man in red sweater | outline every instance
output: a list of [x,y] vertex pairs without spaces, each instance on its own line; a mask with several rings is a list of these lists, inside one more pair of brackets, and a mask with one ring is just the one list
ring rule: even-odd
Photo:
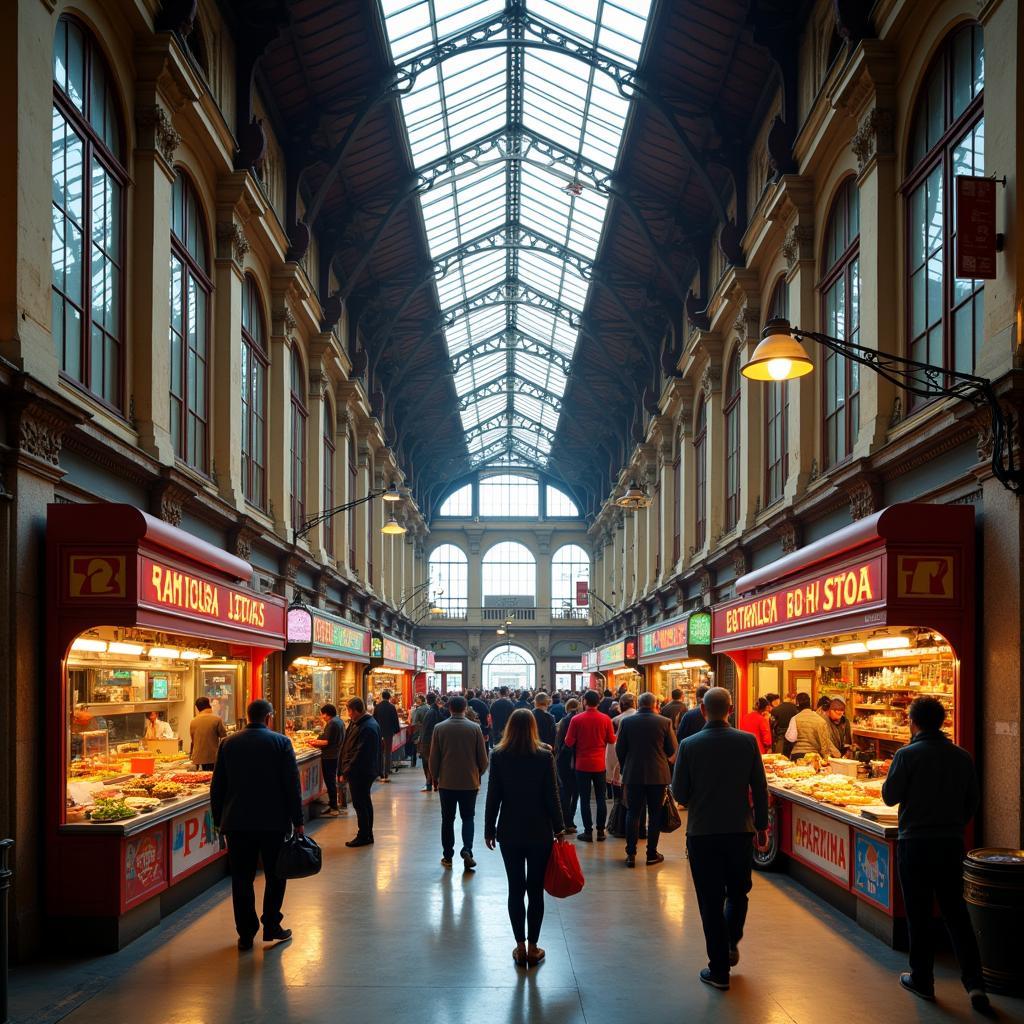
[[607,816],[606,791],[606,748],[609,743],[614,744],[616,740],[611,718],[599,711],[600,696],[595,690],[588,690],[584,696],[585,710],[571,719],[565,738],[565,745],[575,750],[575,773],[584,829],[576,836],[580,841],[593,842],[593,823],[590,801],[590,788],[593,784],[597,810],[597,840],[602,841],[606,839],[605,828]]

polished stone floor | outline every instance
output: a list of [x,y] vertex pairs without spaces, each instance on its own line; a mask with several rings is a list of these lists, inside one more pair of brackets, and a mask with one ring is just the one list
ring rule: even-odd
[[[292,942],[241,954],[235,949],[228,882],[221,883],[116,956],[19,969],[12,978],[11,1019],[19,1024],[184,1024],[270,1022],[407,1022],[411,1024],[662,1024],[695,1021],[820,1024],[851,1021],[912,1022],[967,1020],[973,1018],[951,963],[939,967],[937,1007],[922,1004],[898,988],[896,978],[905,961],[787,878],[756,875],[743,954],[728,994],[701,985],[696,974],[706,962],[699,919],[683,852],[682,832],[665,839],[666,863],[654,868],[624,869],[621,840],[579,847],[587,883],[583,894],[566,901],[549,900],[541,942],[547,951],[547,962],[527,973],[513,967],[501,858],[476,841],[477,872],[445,871],[440,864],[438,797],[420,793],[421,774],[405,770],[373,791],[377,813],[376,846],[350,851],[342,845],[355,831],[354,815],[311,826],[325,853],[325,868],[318,877],[289,883],[284,923],[295,931]],[[1024,1021],[1024,1000],[995,999],[1002,1020]]]

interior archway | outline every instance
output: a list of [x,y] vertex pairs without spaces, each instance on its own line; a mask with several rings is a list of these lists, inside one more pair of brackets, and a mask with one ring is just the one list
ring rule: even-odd
[[536,662],[532,653],[525,648],[514,644],[506,644],[493,649],[484,657],[482,669],[483,685],[485,689],[494,690],[504,686],[517,690],[536,690]]

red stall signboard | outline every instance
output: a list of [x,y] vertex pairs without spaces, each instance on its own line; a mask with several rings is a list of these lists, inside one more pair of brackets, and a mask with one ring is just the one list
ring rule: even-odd
[[792,848],[794,856],[849,888],[851,873],[850,838],[850,827],[816,812],[794,805],[792,809]]
[[582,607],[588,606],[589,602],[589,581],[585,580],[580,580],[576,582],[576,605]]
[[996,275],[997,236],[996,231],[996,181],[990,178],[958,175],[955,179],[956,213],[955,274],[957,279],[994,279]]
[[714,634],[717,639],[756,633],[876,605],[882,602],[883,556],[876,556],[871,559],[762,596],[729,604],[714,611]]
[[211,807],[207,804],[174,818],[171,823],[171,879],[175,880],[218,856],[221,852],[219,838],[213,824]]
[[283,609],[275,603],[268,602],[253,592],[226,586],[143,556],[140,560],[140,604],[185,613],[191,617],[213,621],[248,630],[258,630],[270,633],[283,633],[284,622]]
[[165,847],[165,834],[162,826],[125,840],[124,846],[125,860],[124,864],[125,896],[125,903],[129,905],[139,901],[165,888],[167,883]]

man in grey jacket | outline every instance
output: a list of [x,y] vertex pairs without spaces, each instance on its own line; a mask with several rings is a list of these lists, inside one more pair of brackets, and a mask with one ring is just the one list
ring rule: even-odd
[[475,868],[476,863],[472,853],[475,809],[481,778],[488,765],[486,746],[481,728],[466,717],[467,702],[465,697],[457,694],[448,701],[451,717],[434,727],[429,756],[429,771],[438,787],[442,814],[441,830],[442,850],[442,866],[452,868],[455,840],[454,827],[456,808],[461,819],[462,843],[461,855],[466,871]]
[[752,880],[752,835],[756,830],[759,849],[767,845],[768,799],[766,776],[755,736],[732,728],[727,721],[731,708],[731,696],[723,687],[710,688],[702,700],[706,726],[679,744],[671,789],[677,801],[687,806],[687,850],[704,931],[710,964],[699,972],[701,981],[723,991],[729,988],[730,967],[739,963],[738,945],[742,937]]

